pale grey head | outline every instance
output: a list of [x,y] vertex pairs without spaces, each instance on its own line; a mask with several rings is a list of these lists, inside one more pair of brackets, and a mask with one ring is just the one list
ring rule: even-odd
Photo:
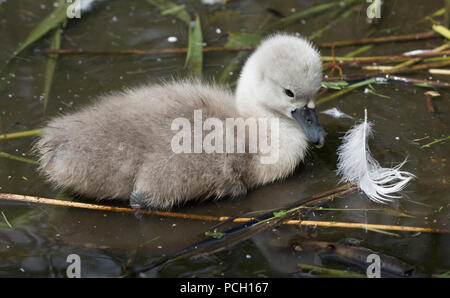
[[282,34],[276,34],[264,40],[247,61],[241,74],[236,93],[237,105],[240,110],[248,110],[252,107],[264,114],[273,114],[278,117],[296,120],[302,127],[306,138],[317,147],[321,147],[324,143],[326,134],[318,122],[315,112],[315,97],[321,85],[322,73],[322,65],[319,52],[308,41],[292,35]]

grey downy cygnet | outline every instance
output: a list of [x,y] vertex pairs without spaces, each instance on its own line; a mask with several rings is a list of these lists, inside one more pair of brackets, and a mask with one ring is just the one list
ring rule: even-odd
[[[321,85],[322,70],[320,54],[309,42],[301,38],[285,34],[277,34],[266,38],[247,60],[241,73],[235,94],[221,86],[194,80],[175,81],[138,87],[104,96],[91,105],[75,113],[54,118],[47,125],[33,147],[39,156],[40,169],[55,186],[71,189],[80,194],[97,199],[111,199],[130,200],[130,205],[135,208],[169,209],[191,200],[241,196],[249,189],[284,178],[290,174],[304,157],[310,143],[322,147],[326,134],[317,121],[314,102],[316,94]],[[231,138],[215,138],[210,144],[220,145],[220,141],[232,143],[229,147],[225,144],[221,148],[229,148],[245,143],[245,151],[230,153],[224,149],[210,152],[196,148],[195,141],[202,141],[208,131],[205,127],[196,130],[195,113],[200,111],[202,120],[217,119],[208,125],[210,131],[222,123],[225,132],[226,119],[243,119],[247,125],[247,119],[276,119],[277,137],[269,151],[249,152],[248,134],[240,141],[238,132]],[[192,141],[193,145],[182,144],[188,149],[182,152],[173,152],[174,137],[183,131],[177,129],[187,121],[192,124],[184,132],[183,142]],[[262,162],[262,157],[272,154],[276,149],[277,155],[273,162]],[[276,134],[274,128],[268,124],[267,139]],[[259,130],[263,122],[256,122]],[[250,124],[244,128],[249,131]],[[184,119],[180,123],[175,119]]]

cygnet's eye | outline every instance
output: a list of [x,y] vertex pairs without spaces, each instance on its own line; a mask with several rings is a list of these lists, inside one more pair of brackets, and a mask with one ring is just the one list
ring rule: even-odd
[[294,93],[292,91],[288,89],[284,89],[285,94],[288,96],[293,98],[294,97]]

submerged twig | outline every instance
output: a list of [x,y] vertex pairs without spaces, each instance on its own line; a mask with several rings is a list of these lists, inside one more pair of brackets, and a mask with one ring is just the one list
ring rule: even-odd
[[328,268],[315,266],[307,264],[298,264],[299,269],[302,271],[306,271],[310,274],[324,276],[332,277],[351,278],[366,278],[366,275],[361,274],[353,272],[346,271]]
[[32,164],[37,165],[39,164],[39,162],[34,160],[23,157],[17,156],[4,152],[0,152],[0,157],[23,162]]
[[[137,49],[123,50],[114,51],[106,50],[84,50],[62,49],[57,50],[55,49],[42,49],[36,50],[36,53],[41,54],[54,54],[77,55],[140,55],[163,54],[184,54],[188,52],[188,48],[166,48],[162,49],[157,49],[141,50]],[[231,47],[213,46],[208,47],[203,47],[203,52],[210,52],[233,51],[249,51],[254,49],[254,46],[237,46]]]

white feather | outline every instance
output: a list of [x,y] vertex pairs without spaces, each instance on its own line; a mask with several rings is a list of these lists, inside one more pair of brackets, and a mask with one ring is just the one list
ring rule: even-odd
[[432,52],[435,50],[430,49],[422,50],[418,49],[420,50],[415,50],[406,52],[401,55],[406,56],[407,56],[423,54],[424,53]]
[[394,168],[382,168],[376,160],[371,155],[368,145],[368,137],[372,134],[371,123],[367,121],[367,110],[365,110],[365,121],[354,126],[344,135],[342,144],[338,149],[338,174],[342,175],[341,182],[351,182],[355,184],[372,200],[379,203],[385,203],[399,197],[394,194],[402,190],[411,179],[415,177],[412,173],[399,170],[405,164],[406,159]]
[[322,111],[319,113],[325,114],[331,116],[335,118],[346,118],[353,119],[353,117],[349,115],[346,114],[335,107],[328,109],[324,111]]

